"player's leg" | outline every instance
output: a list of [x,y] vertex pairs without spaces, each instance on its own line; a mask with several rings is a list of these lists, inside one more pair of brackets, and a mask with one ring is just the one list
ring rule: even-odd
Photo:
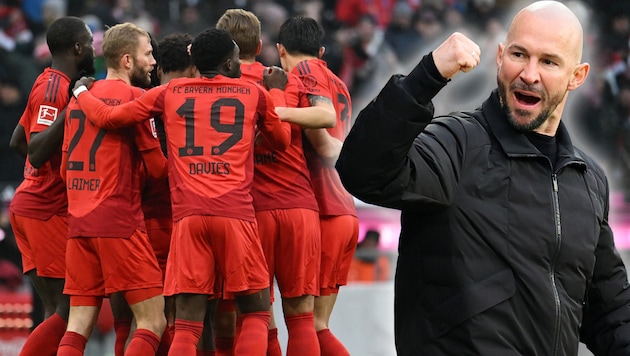
[[120,356],[124,355],[127,346],[130,340],[130,336],[132,333],[133,313],[122,292],[115,293],[112,293],[110,297],[110,303],[114,320],[115,341],[114,350],[115,356]]
[[162,295],[162,273],[159,267],[148,237],[145,231],[136,230],[129,238],[98,238],[99,244],[99,250],[105,283],[106,293],[111,294],[121,293],[132,311],[136,326],[125,352],[125,355],[154,355],[156,351],[166,324],[164,313],[164,299]]
[[[155,217],[145,219],[146,230],[148,235],[162,273],[162,281],[164,281],[167,260],[170,247],[170,243],[172,232],[172,218],[159,218]],[[156,356],[166,356],[170,347],[174,331],[174,324],[175,302],[173,298],[165,298],[165,314],[167,321],[167,326],[162,335]]]
[[87,340],[91,334],[97,319],[101,303],[103,298],[97,297],[89,297],[73,296],[71,299],[71,305],[69,314],[68,325],[64,335],[59,344],[59,348],[57,352],[57,356],[77,356],[83,354]]
[[279,230],[278,223],[276,218],[278,210],[264,210],[256,212],[256,217],[260,241],[263,251],[269,272],[270,290],[270,318],[268,336],[268,345],[267,356],[281,356],[282,352],[278,337],[278,332],[274,314],[273,305],[275,298],[273,285],[275,276],[275,263],[276,250],[279,234]]
[[321,253],[319,217],[317,211],[306,209],[282,209],[277,211],[277,220],[280,227],[275,262],[276,277],[282,298],[283,313],[288,332],[287,356],[300,355],[307,355],[320,356],[320,349],[314,325],[314,296],[319,294],[319,284],[318,286]]
[[136,322],[137,327],[133,334],[126,351],[124,355],[155,355],[160,341],[161,336],[166,326],[166,320],[163,313],[164,309],[164,299],[159,288],[147,288],[149,289],[136,290],[125,292],[125,297],[128,301]]
[[329,328],[329,322],[336,300],[339,286],[347,284],[347,275],[358,238],[358,220],[355,216],[345,215],[343,216],[326,217],[320,219],[321,229],[321,261],[320,284],[320,296],[315,298],[315,326],[321,349],[321,355],[325,356],[332,355],[350,355],[343,345],[332,333]]
[[221,298],[218,302],[215,312],[214,320],[213,320],[216,351],[216,356],[232,356],[233,354],[234,342],[236,330],[236,311],[234,299],[225,299]]
[[199,342],[197,346],[197,355],[200,356],[210,355],[210,354],[214,356],[216,348],[215,341],[215,327],[214,323],[217,305],[219,301],[219,298],[215,298],[211,299],[208,299],[206,305],[206,311],[203,322],[203,330]]
[[82,355],[87,341],[97,320],[103,296],[105,295],[105,288],[97,238],[77,237],[69,238],[67,243],[66,266],[67,276],[64,290],[65,294],[70,295],[70,309],[67,328],[64,335],[59,344],[58,356],[67,356]]
[[269,273],[258,235],[256,221],[251,221],[212,216],[208,225],[212,227],[212,234],[211,243],[220,270],[224,279],[225,291],[234,294],[237,307],[240,313],[240,331],[235,341],[234,355],[266,355],[268,335],[270,298],[269,293]]
[[208,298],[208,294],[196,294],[182,293],[175,296],[176,313],[175,326],[175,335],[171,344],[169,355],[195,355],[204,326],[204,318],[206,313]]
[[270,297],[269,296],[269,287],[261,290],[250,290],[236,293],[235,299],[237,307],[240,312],[240,319],[241,329],[235,344],[234,355],[238,356],[243,355],[266,355],[267,351],[268,330],[270,317],[269,312]]
[[18,216],[12,213],[10,219],[22,257],[24,271],[30,278],[37,293],[42,301],[45,311],[45,320],[37,326],[29,336],[21,351],[21,355],[54,355],[67,324],[69,309],[69,297],[63,294],[65,278],[65,257],[67,234],[67,218],[58,216],[54,216],[45,221]]
[[209,296],[215,294],[215,283],[216,279],[215,264],[215,256],[209,241],[213,232],[209,230],[212,225],[208,216],[195,215],[182,218],[173,223],[173,231],[168,261],[167,261],[164,291],[166,296],[175,296],[175,332],[168,355],[195,355],[203,329],[203,324]]

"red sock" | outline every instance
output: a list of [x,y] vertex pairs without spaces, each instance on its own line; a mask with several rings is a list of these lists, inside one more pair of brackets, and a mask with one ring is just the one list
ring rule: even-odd
[[278,338],[278,330],[279,329],[275,328],[273,329],[269,329],[268,332],[268,341],[267,356],[282,356],[282,352],[280,344]]
[[87,341],[85,337],[80,334],[70,331],[66,331],[59,344],[57,355],[60,356],[83,356],[83,355]]
[[123,356],[125,352],[125,348],[127,340],[129,336],[132,320],[133,319],[128,319],[115,319],[114,322],[115,336],[116,334],[114,352],[115,350],[115,356]]
[[59,344],[64,335],[67,324],[59,314],[54,313],[35,328],[28,337],[20,352],[20,356],[52,356],[56,355]]
[[267,310],[266,312],[258,312],[242,313],[242,329],[236,341],[234,353],[235,356],[245,355],[248,356],[255,356],[253,355],[266,356],[267,351],[268,329],[270,318],[270,314]]
[[125,355],[137,356],[154,356],[157,350],[158,346],[160,342],[160,337],[153,332],[149,330],[145,329],[137,329],[132,336],[132,337],[125,353]]
[[301,314],[285,317],[285,321],[287,326],[288,334],[287,356],[299,355],[310,356],[320,356],[320,347],[314,324],[314,318],[313,311],[309,313]]
[[167,356],[172,342],[173,335],[171,331],[171,326],[167,326],[162,335],[158,348],[156,352],[156,356]]
[[215,337],[216,356],[233,356],[234,341],[234,337]]
[[175,318],[175,332],[168,355],[174,356],[185,355],[193,355],[197,352],[197,347],[203,328],[203,321],[192,321]]
[[235,330],[234,335],[233,348],[234,346],[238,342],[238,338],[242,330],[242,328],[243,318],[242,315],[238,316],[235,322]]
[[329,329],[323,329],[317,332],[317,336],[318,338],[322,356],[350,356],[350,354],[341,342],[333,335]]

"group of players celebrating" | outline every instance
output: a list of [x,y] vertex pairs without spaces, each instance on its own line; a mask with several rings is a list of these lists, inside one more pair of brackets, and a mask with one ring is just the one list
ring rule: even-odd
[[148,33],[130,22],[113,26],[104,33],[103,53],[107,68],[106,79],[95,81],[88,76],[94,73],[92,32],[79,17],[58,18],[47,30],[47,42],[54,60],[35,82],[26,109],[12,136],[11,146],[26,157],[25,176],[11,203],[10,216],[25,270],[45,304],[46,318],[30,335],[20,355],[82,355],[104,298],[109,298],[115,318],[115,355],[282,355],[272,310],[274,281],[278,284],[288,336],[286,355],[349,355],[346,349],[327,327],[340,285],[344,285],[358,236],[358,220],[352,197],[342,187],[334,165],[352,121],[351,101],[346,85],[329,70],[323,60],[322,29],[313,18],[291,17],[280,27],[278,51],[282,68],[265,66],[255,60],[262,48],[260,22],[253,13],[240,9],[227,10],[214,27],[196,35],[172,34],[156,44]]

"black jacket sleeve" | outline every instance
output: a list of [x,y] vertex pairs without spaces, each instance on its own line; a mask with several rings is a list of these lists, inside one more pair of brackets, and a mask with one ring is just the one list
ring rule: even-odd
[[433,119],[433,106],[430,100],[448,83],[439,75],[431,55],[426,55],[408,76],[394,75],[374,100],[360,112],[352,129],[345,141],[336,166],[345,187],[352,195],[366,202],[389,207],[403,208],[404,195],[415,189],[409,187],[414,181],[417,170],[416,163],[423,164],[432,159],[419,157],[420,147],[413,148],[415,139]]
[[[597,356],[604,355],[611,356],[630,355],[630,286],[628,282],[626,269],[618,252],[614,246],[613,233],[606,219],[603,223],[595,253],[596,262],[586,297],[583,320],[580,332],[581,341]],[[608,203],[608,193],[602,198]],[[605,192],[609,192],[606,184]],[[609,216],[607,210],[605,216]]]

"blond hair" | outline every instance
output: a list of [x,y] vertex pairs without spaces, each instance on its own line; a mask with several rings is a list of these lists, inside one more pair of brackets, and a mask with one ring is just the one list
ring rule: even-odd
[[241,59],[251,59],[256,56],[261,36],[261,25],[259,19],[252,12],[241,9],[228,9],[219,19],[216,24],[216,28],[226,30],[230,33],[239,47]]
[[139,44],[139,40],[140,36],[145,36],[150,42],[150,36],[147,31],[144,30],[132,23],[126,22],[128,23],[118,24],[108,29],[104,34],[102,45],[102,48],[105,61],[108,68],[119,69],[119,61],[122,56],[126,54],[131,54],[135,59],[135,54]]

